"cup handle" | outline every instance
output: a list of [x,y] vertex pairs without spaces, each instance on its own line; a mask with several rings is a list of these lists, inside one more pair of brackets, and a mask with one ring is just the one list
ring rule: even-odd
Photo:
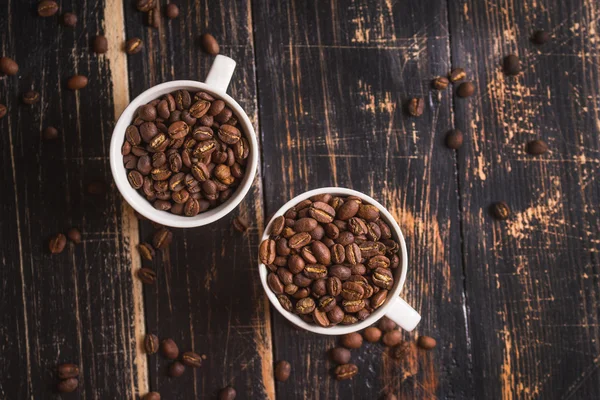
[[420,322],[421,318],[417,311],[401,298],[397,297],[393,304],[389,307],[385,315],[396,323],[404,330],[409,332],[413,330],[418,324]]
[[206,84],[218,90],[225,92],[228,87],[237,63],[231,58],[221,55],[217,55],[213,63],[205,80]]

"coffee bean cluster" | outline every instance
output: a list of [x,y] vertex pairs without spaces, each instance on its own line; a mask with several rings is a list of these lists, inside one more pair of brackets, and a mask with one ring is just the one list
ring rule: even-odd
[[376,206],[364,203],[360,198],[352,196],[340,197],[324,193],[301,202],[273,221],[269,238],[261,243],[259,250],[260,259],[270,271],[267,278],[268,284],[285,310],[296,314],[306,321],[324,327],[330,327],[338,324],[349,325],[362,321],[385,302],[389,291],[394,285],[394,271],[399,265],[399,244],[393,239],[389,225],[380,218],[380,211]]
[[66,363],[58,366],[57,370],[58,374],[59,382],[57,386],[57,390],[62,393],[69,393],[74,391],[78,388],[79,382],[78,378],[80,373],[79,366],[70,363]]
[[193,93],[186,90],[179,90],[140,107],[126,132],[122,149],[123,161],[130,185],[141,193],[156,209],[191,217],[226,202],[232,195],[244,176],[249,150],[249,143],[237,126],[238,121],[224,101],[204,92]]

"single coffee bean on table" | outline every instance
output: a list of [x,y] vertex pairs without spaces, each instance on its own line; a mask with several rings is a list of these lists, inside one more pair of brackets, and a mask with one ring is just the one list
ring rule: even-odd
[[462,147],[464,138],[463,135],[462,131],[461,131],[457,129],[454,129],[449,132],[448,133],[446,137],[446,144],[448,148],[456,150]]
[[152,270],[148,268],[140,268],[137,273],[138,278],[145,284],[152,285],[156,283],[156,273]]
[[219,391],[219,400],[233,400],[236,398],[237,394],[236,390],[232,387],[231,386],[227,386]]
[[455,68],[450,72],[448,77],[449,77],[450,82],[454,83],[466,78],[466,73],[464,69],[462,68]]
[[179,9],[177,5],[173,3],[169,3],[166,7],[166,14],[169,19],[173,19],[178,17],[179,15]]
[[25,104],[30,105],[36,104],[40,100],[40,96],[38,92],[33,90],[32,90],[25,92],[22,97],[22,100]]
[[178,361],[174,361],[169,367],[169,376],[174,377],[178,377],[182,376],[185,371],[186,368],[184,364]]
[[62,14],[62,21],[63,25],[67,27],[71,27],[71,28],[76,26],[78,19],[76,15],[76,14],[69,12]]
[[150,392],[143,396],[142,400],[161,400],[161,396],[160,393],[156,392]]
[[459,86],[457,90],[457,95],[462,98],[466,98],[472,96],[475,92],[475,87],[473,83],[471,82],[464,82],[459,85]]
[[166,249],[171,244],[173,236],[172,232],[168,229],[163,227],[157,230],[154,234],[152,244],[155,249]]
[[50,126],[50,127],[45,128],[42,134],[44,140],[54,140],[58,138],[59,134],[58,130],[55,128]]
[[421,116],[423,114],[425,106],[425,102],[424,99],[420,98],[413,98],[409,101],[408,106],[408,110],[410,115],[417,117]]
[[61,254],[64,249],[66,245],[66,238],[64,234],[60,233],[59,233],[50,239],[49,244],[49,249],[52,254]]
[[76,75],[72,77],[67,81],[67,85],[68,89],[73,90],[78,90],[82,89],[86,87],[88,83],[88,79],[86,76],[82,75]]
[[526,149],[529,154],[534,155],[540,155],[546,153],[548,149],[546,142],[540,139],[536,139],[536,140],[531,141],[527,144]]
[[504,220],[508,219],[511,213],[511,212],[510,208],[506,202],[502,201],[501,202],[497,202],[492,205],[491,208],[492,215],[497,219],[500,220]]
[[282,361],[277,362],[275,366],[275,370],[274,375],[275,375],[275,379],[280,382],[284,382],[288,380],[291,372],[291,367],[290,363],[284,360],[280,360]]
[[330,357],[332,361],[336,363],[341,365],[349,363],[351,358],[351,351],[343,347],[337,347],[330,350]]
[[171,339],[164,339],[161,343],[160,348],[161,354],[166,358],[174,360],[175,358],[176,360],[179,355],[179,349],[176,343]]
[[58,11],[59,7],[57,3],[55,1],[49,0],[44,0],[40,2],[39,1],[37,8],[38,15],[42,17],[49,17],[55,15]]
[[356,349],[361,347],[363,343],[363,338],[358,332],[354,332],[352,333],[346,334],[341,337],[340,343],[345,347],[349,349]]
[[2,119],[7,113],[7,108],[4,104],[0,104],[0,119]]
[[62,364],[58,366],[58,375],[59,379],[63,379],[74,378],[79,376],[79,367],[74,364],[69,363],[65,364]]
[[378,326],[383,332],[388,332],[393,330],[397,328],[397,324],[393,321],[387,317],[384,317],[379,321]]
[[200,368],[202,365],[202,357],[196,353],[189,351],[182,354],[182,362],[187,366],[195,368]]
[[78,388],[78,384],[79,382],[77,378],[69,378],[60,381],[57,386],[57,390],[62,393],[70,393],[74,391]]
[[515,55],[514,54],[510,54],[504,58],[503,65],[504,71],[507,75],[514,76],[518,75],[521,71],[520,62],[519,58]]
[[143,242],[138,245],[138,251],[141,257],[145,259],[145,260],[152,261],[155,255],[155,251],[153,247],[148,243]]
[[209,33],[205,33],[200,37],[202,48],[203,48],[205,52],[211,55],[215,55],[219,54],[220,48],[219,50],[219,45],[217,41],[213,35]]
[[98,54],[103,54],[107,52],[108,50],[108,41],[105,36],[101,35],[94,37],[93,46],[93,51]]
[[382,333],[380,329],[376,327],[369,327],[365,329],[364,333],[364,337],[368,342],[373,343],[377,342],[381,339],[382,335]]
[[334,369],[334,374],[337,380],[343,380],[352,379],[358,372],[358,368],[356,365],[352,364],[347,364],[343,365],[340,365]]
[[389,347],[393,347],[399,344],[402,340],[402,333],[398,330],[394,330],[387,332],[383,335],[383,339],[382,340],[385,346]]
[[448,78],[440,76],[435,78],[434,78],[432,82],[432,87],[437,90],[444,90],[448,87],[450,82]]
[[128,40],[125,44],[125,51],[126,53],[131,55],[139,53],[143,48],[143,43],[141,39],[139,38],[133,38]]
[[153,354],[157,353],[157,352],[159,348],[159,340],[157,336],[153,334],[146,334],[144,341],[144,349],[146,353],[150,355]]
[[67,231],[67,236],[73,243],[77,244],[80,244],[82,239],[81,234],[81,232],[76,228],[72,228]]
[[421,348],[426,350],[430,350],[434,348],[436,345],[436,341],[434,338],[427,336],[420,336],[417,341],[417,345]]
[[19,67],[17,63],[12,59],[8,57],[0,57],[0,73],[7,75],[15,75],[19,72]]

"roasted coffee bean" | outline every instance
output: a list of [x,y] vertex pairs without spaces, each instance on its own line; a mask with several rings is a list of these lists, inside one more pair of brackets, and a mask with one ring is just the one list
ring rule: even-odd
[[274,370],[275,379],[280,382],[284,382],[288,380],[291,372],[291,366],[289,362],[282,360],[278,362],[277,362],[275,366],[275,372]]
[[388,332],[394,330],[397,326],[395,322],[390,319],[386,317],[384,317],[379,321],[378,326],[383,332]]
[[169,193],[168,192],[166,193],[157,193],[156,196],[158,199],[153,204],[155,209],[163,211],[167,211],[171,209],[172,205],[172,203],[168,201],[167,200],[171,197]]
[[223,142],[231,145],[237,143],[241,137],[241,133],[238,128],[231,125],[224,124],[220,126],[218,132],[218,136]]
[[345,312],[353,314],[356,313],[361,310],[366,306],[365,302],[361,299],[362,300],[343,300],[342,302],[342,306]]
[[[336,214],[338,219],[344,221],[348,220],[356,215],[359,209],[360,205],[357,201],[347,201],[342,204],[339,208],[337,208]],[[334,237],[331,238],[335,239]]]
[[437,90],[444,90],[448,87],[450,82],[448,78],[440,76],[439,76],[432,80],[432,87]]
[[346,262],[355,265],[355,264],[359,264],[362,258],[362,255],[360,247],[355,243],[354,243],[347,245],[345,248],[345,256]]
[[57,390],[62,393],[70,393],[74,391],[78,388],[78,384],[79,382],[77,378],[69,378],[60,381],[57,386]]
[[372,277],[373,283],[380,288],[389,290],[393,287],[394,281],[392,274],[389,269],[383,268],[378,268],[373,271]]
[[337,364],[343,365],[349,363],[351,358],[351,353],[348,349],[341,347],[336,347],[332,349],[331,349],[329,353],[331,360]]
[[544,44],[550,40],[550,35],[549,33],[542,30],[537,30],[539,31],[535,31],[532,37],[532,41],[536,44],[540,45]]
[[8,57],[0,57],[0,71],[2,74],[9,75],[16,75],[18,72],[19,68],[17,63],[12,59]]
[[153,247],[156,249],[165,249],[171,244],[173,235],[171,231],[163,227],[156,231],[153,237]]
[[64,26],[72,28],[76,26],[78,19],[76,15],[76,14],[69,12],[62,14],[62,22]]
[[336,213],[334,209],[326,203],[320,202],[316,202],[311,204],[309,212],[312,218],[316,220],[321,223],[329,223],[333,222]]
[[401,360],[407,358],[410,353],[412,352],[412,347],[409,342],[404,341],[400,341],[400,343],[398,344],[392,349],[391,354],[394,359]]
[[331,265],[331,253],[329,249],[326,245],[319,241],[316,241],[311,244],[311,248],[312,252],[316,259],[319,264],[327,265]]
[[189,351],[182,354],[182,362],[187,366],[195,368],[200,368],[202,365],[202,357],[194,352]]
[[59,8],[58,4],[54,1],[48,0],[44,0],[40,2],[39,1],[37,8],[38,15],[42,17],[48,17],[52,16],[56,14]]
[[125,49],[126,53],[131,55],[139,53],[143,48],[143,43],[141,39],[137,38],[132,38],[127,41],[125,45]]
[[425,107],[425,101],[421,98],[413,98],[409,101],[408,106],[408,111],[411,116],[419,117],[423,114]]
[[316,308],[313,312],[313,320],[315,324],[322,327],[326,327],[330,326],[330,323],[325,311],[322,311]]
[[138,271],[137,275],[140,280],[145,284],[155,284],[156,280],[156,273],[152,270],[148,268],[140,268]]
[[277,271],[277,275],[283,284],[283,285],[287,285],[292,284],[293,280],[293,275],[287,268],[279,267]]
[[356,365],[352,364],[347,364],[343,365],[340,365],[334,369],[335,378],[338,380],[343,380],[352,379],[358,372],[358,368]]
[[59,379],[63,379],[74,378],[79,376],[79,368],[77,365],[68,363],[66,364],[62,364],[58,366],[58,375]]
[[153,354],[157,353],[159,348],[159,340],[157,336],[153,334],[148,334],[145,336],[144,343],[144,349],[146,353],[150,355]]
[[23,104],[24,103],[28,105],[32,105],[40,101],[40,97],[39,93],[33,90],[32,90],[25,92],[22,97]]
[[136,3],[136,8],[140,11],[144,12],[148,12],[149,11],[155,7],[155,0],[137,0]]
[[364,290],[362,286],[358,283],[349,281],[343,283],[341,295],[346,300],[359,300],[363,298],[364,294]]
[[434,348],[436,345],[436,341],[434,338],[427,336],[420,336],[417,340],[417,345],[421,348],[426,350],[430,350]]
[[460,97],[464,98],[469,97],[473,95],[475,91],[475,87],[473,83],[471,82],[464,82],[459,85],[459,86],[457,90],[457,95]]
[[141,173],[136,170],[134,170],[129,172],[127,176],[130,184],[134,189],[139,189],[142,187],[143,183],[143,177]]
[[334,309],[337,304],[335,297],[334,297],[330,295],[322,296],[319,300],[319,309],[325,312],[328,312]]
[[382,337],[382,333],[380,329],[376,327],[367,327],[364,332],[364,339],[371,343],[375,343],[379,341]]
[[449,76],[449,80],[453,83],[457,82],[466,78],[466,73],[464,69],[462,68],[455,68],[450,72]]
[[67,82],[67,88],[71,90],[78,90],[82,89],[86,87],[88,83],[88,79],[86,76],[82,75],[75,75],[70,78]]
[[537,139],[532,141],[531,141],[527,144],[526,149],[527,152],[532,155],[539,155],[543,154],[547,152],[548,148],[547,144],[543,140]]
[[364,220],[362,218],[352,217],[348,222],[348,228],[351,232],[353,235],[357,236],[361,235],[365,235],[368,233],[368,229],[366,224]]
[[161,398],[160,393],[156,392],[148,392],[147,394],[143,396],[142,400],[161,400]]
[[390,266],[390,261],[388,257],[382,255],[378,255],[369,259],[367,263],[368,268],[372,269],[383,268],[389,268]]
[[170,377],[178,377],[182,376],[185,371],[185,365],[178,361],[174,361],[169,367],[169,372],[168,372]]
[[232,222],[234,229],[241,233],[245,232],[248,228],[248,223],[246,219],[240,216],[237,216]]
[[155,251],[151,245],[147,243],[143,242],[138,245],[138,251],[139,253],[145,260],[152,261],[155,254]]
[[308,244],[309,244],[312,239],[309,233],[305,232],[300,232],[302,233],[297,233],[295,234],[289,239],[288,244],[290,248],[294,249],[298,249],[303,247]]
[[296,303],[295,310],[297,314],[305,315],[313,312],[316,306],[316,305],[313,299],[309,297],[301,299]]
[[272,291],[276,294],[282,294],[284,291],[284,285],[276,274],[273,273],[269,273],[267,277],[267,282]]
[[507,75],[514,76],[518,75],[521,71],[520,62],[519,58],[515,55],[514,54],[510,54],[504,58],[503,65],[504,71]]
[[341,337],[341,345],[349,349],[356,349],[361,347],[363,342],[363,338],[362,337],[359,333],[355,332],[347,334],[346,334]]
[[219,400],[233,400],[235,399],[237,394],[236,390],[232,387],[228,386],[220,390],[219,395]]
[[67,233],[67,237],[75,244],[80,244],[82,239],[80,231],[76,228],[70,228]]
[[457,129],[455,129],[447,133],[446,137],[446,146],[451,149],[459,149],[463,144],[463,132]]
[[165,13],[169,19],[174,19],[178,17],[179,15],[179,9],[177,5],[173,3],[169,3],[166,7],[166,11]]
[[202,48],[203,48],[205,52],[211,55],[215,55],[219,54],[219,45],[217,41],[214,36],[209,33],[205,33],[200,37]]
[[330,295],[334,297],[340,295],[342,291],[343,285],[341,279],[335,276],[333,276],[329,278],[328,277],[326,285],[327,287],[327,291]]
[[173,340],[169,338],[170,339],[165,339],[161,342],[160,347],[161,354],[166,358],[172,360],[176,359],[179,355],[179,349],[177,345]]
[[376,309],[383,305],[387,299],[388,291],[386,290],[381,290],[374,294],[373,294],[370,300],[370,304],[371,308]]
[[52,127],[48,127],[44,129],[43,134],[43,139],[46,140],[55,140],[58,138],[59,134],[58,130],[56,128]]
[[194,198],[189,198],[186,202],[184,206],[184,210],[183,211],[185,216],[192,217],[198,215],[201,211],[202,207],[203,207],[199,200],[198,200]]
[[103,54],[107,52],[108,50],[108,42],[105,36],[99,35],[94,38],[93,45],[93,51],[98,54]]
[[327,315],[331,325],[335,325],[342,322],[344,319],[345,315],[343,310],[339,306],[335,306],[331,311],[327,312]]
[[277,295],[277,297],[279,301],[282,306],[286,311],[291,312],[293,311],[293,305],[289,298],[285,295],[281,294],[282,295]]
[[324,229],[327,236],[332,239],[336,239],[339,237],[340,231],[338,227],[334,224],[330,223],[326,225]]
[[500,220],[504,220],[508,219],[511,213],[511,211],[507,203],[502,201],[500,202],[494,203],[491,207],[491,211],[493,216],[497,219]]
[[262,263],[267,264],[272,264],[275,258],[276,254],[276,246],[275,241],[271,240],[272,239],[267,239],[261,243],[259,250],[259,257]]
[[392,347],[396,346],[401,343],[402,339],[402,333],[398,330],[391,330],[393,331],[386,332],[383,336],[383,344],[388,347]]
[[7,113],[7,108],[4,104],[0,104],[0,119],[2,119]]
[[309,232],[315,229],[318,225],[318,221],[312,218],[301,218],[296,221],[292,220],[294,219],[289,219],[292,221],[294,230],[297,232]]
[[53,254],[61,254],[64,249],[66,245],[66,238],[64,234],[59,233],[50,239],[49,244],[49,249],[52,255]]
[[331,252],[331,261],[335,264],[342,264],[345,260],[345,250],[343,246],[339,244],[334,244],[331,249],[330,254]]
[[[359,207],[359,209],[357,215],[361,218],[368,222],[372,222],[377,220],[380,216],[380,213],[378,208],[372,205],[364,204]],[[368,228],[365,233],[365,234],[368,233]]]
[[322,265],[318,264],[308,264],[310,265],[306,265],[303,272],[306,276],[307,277],[311,279],[318,279],[323,278],[327,275],[328,271],[326,267]]

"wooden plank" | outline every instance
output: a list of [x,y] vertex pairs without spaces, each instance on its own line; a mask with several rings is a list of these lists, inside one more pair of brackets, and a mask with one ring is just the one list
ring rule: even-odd
[[[566,2],[550,0],[516,2],[463,0],[455,3],[450,12],[453,64],[466,68],[477,89],[477,95],[467,100],[456,99],[456,124],[466,131],[466,145],[458,153],[459,176],[464,223],[463,228],[470,328],[472,335],[472,369],[476,398],[524,399],[537,398],[588,399],[600,397],[599,289],[600,217],[598,213],[600,190],[598,169],[600,148],[598,118],[599,104],[598,33],[597,28],[600,12],[597,2],[580,0]],[[488,204],[500,200],[507,201],[514,213],[506,222],[494,222],[487,212]],[[524,71],[517,77],[506,77],[500,68],[503,57],[511,52],[519,55]],[[546,155],[534,157],[525,153],[525,143],[540,138],[548,142],[550,150]],[[537,28],[551,32],[552,40],[543,46],[536,46],[528,39]]]
[[[336,345],[336,338],[321,337],[291,329],[280,315],[274,315],[275,358],[291,361],[293,374],[288,382],[276,385],[279,398],[352,399],[377,398],[390,391],[404,398],[471,398],[468,333],[465,322],[458,197],[454,154],[443,146],[443,137],[452,126],[452,100],[450,91],[440,93],[429,91],[432,76],[448,73],[450,62],[446,3],[437,1],[407,2],[373,1],[300,2],[260,0],[253,2],[255,19],[269,23],[256,25],[257,56],[267,216],[291,198],[309,189],[331,185],[350,187],[365,192],[382,202],[393,214],[406,234],[409,253],[409,272],[403,296],[423,314],[423,321],[411,338],[423,333],[436,337],[440,345],[435,351],[401,363],[393,360],[381,345],[367,345],[352,356],[360,371],[355,380],[337,383],[329,372],[334,367],[327,359],[326,351]],[[424,97],[427,103],[426,113],[420,118],[407,117],[402,106],[413,96]]]
[[[114,189],[99,197],[86,194],[86,185],[95,179],[110,182],[108,147],[115,115],[123,105],[119,92],[126,89],[127,82],[117,80],[125,66],[113,58],[114,52],[100,58],[89,52],[89,42],[92,36],[103,31],[105,5],[86,1],[61,1],[62,11],[72,11],[79,15],[79,24],[73,29],[58,25],[58,17],[39,18],[30,2],[9,1],[0,17],[2,55],[12,56],[21,65],[18,76],[1,78],[0,96],[9,109],[9,114],[0,122],[3,171],[2,222],[2,273],[0,346],[3,356],[0,372],[0,398],[49,398],[56,384],[56,366],[63,362],[78,363],[82,371],[78,395],[84,398],[134,398],[139,382],[137,375],[132,285],[129,261],[130,250],[120,230],[127,222],[120,216],[121,200]],[[83,243],[77,246],[70,244],[62,254],[51,256],[48,251],[48,239],[53,234],[65,231],[72,226],[78,227],[83,232]],[[67,78],[76,73],[89,76],[89,86],[79,92],[68,91],[65,86]],[[19,96],[28,89],[36,89],[41,95],[41,102],[31,107],[21,103]],[[60,139],[53,142],[42,142],[41,131],[50,124],[60,130]],[[107,31],[113,32],[123,26],[123,19],[111,8],[111,21],[106,24]]]
[[[256,270],[257,246],[263,227],[261,180],[258,176],[253,187],[237,210],[210,226],[184,230],[174,229],[174,240],[169,250],[161,253],[153,263],[146,263],[158,273],[158,285],[144,289],[147,329],[162,338],[172,337],[183,351],[192,350],[207,356],[202,369],[187,372],[181,378],[171,379],[165,375],[170,362],[158,356],[149,358],[150,388],[171,399],[208,398],[228,384],[238,389],[238,398],[274,398],[270,318],[268,305],[263,295]],[[135,96],[153,85],[175,79],[203,80],[213,59],[199,48],[198,39],[203,32],[210,31],[219,41],[222,54],[232,57],[238,64],[229,91],[247,112],[256,127],[257,110],[252,17],[249,1],[213,1],[177,1],[181,12],[179,18],[171,21],[163,19],[158,30],[145,26],[143,15],[130,4],[125,5],[127,38],[138,37],[143,39],[145,47],[141,53],[128,57],[131,92]],[[231,221],[238,214],[246,216],[251,223],[251,229],[243,235],[231,229]],[[154,230],[153,226],[146,221],[141,224],[141,240],[149,240]]]

